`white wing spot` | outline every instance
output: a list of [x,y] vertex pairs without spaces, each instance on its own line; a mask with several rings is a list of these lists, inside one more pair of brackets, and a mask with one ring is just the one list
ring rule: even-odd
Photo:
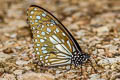
[[35,38],[35,42],[38,42],[37,38],[36,40]]
[[35,20],[35,22],[38,22],[38,20]]
[[51,23],[55,24],[55,21],[53,20],[51,20]]
[[40,49],[36,48],[37,51]]
[[40,52],[37,52],[37,54],[40,54]]
[[44,39],[47,39],[45,36]]
[[46,26],[42,25],[41,28],[41,30]]
[[48,60],[45,60],[45,62],[48,62]]
[[65,35],[66,37],[65,33],[62,33],[64,37]]
[[50,24],[50,26],[53,26],[53,24]]
[[49,26],[49,24],[46,25]]
[[49,34],[49,32],[45,32],[48,34]]
[[43,13],[42,16],[45,17],[47,15]]
[[39,31],[36,32],[39,33]]
[[34,8],[34,10],[37,10],[37,8]]
[[51,32],[51,29],[49,28],[46,29],[48,30],[46,31]]
[[41,51],[44,53],[47,53],[47,51],[45,50]]
[[42,58],[39,59],[42,60]]
[[45,35],[45,32],[41,32],[42,35]]
[[45,56],[45,59],[49,58],[47,57],[49,56]]
[[42,28],[44,28],[44,25],[42,25]]
[[35,12],[33,11],[29,12],[32,14]]
[[[75,51],[75,47],[73,45],[73,53]],[[75,52],[75,54],[76,54],[76,53]]]
[[42,47],[41,50],[45,50],[46,48],[47,47]]
[[56,34],[56,31],[53,32]]
[[38,37],[40,37],[39,33],[37,36]]
[[62,39],[63,44],[64,42],[64,40]]
[[59,30],[60,29],[56,28],[56,32],[59,32]]
[[67,43],[71,49],[71,46],[69,41],[68,39]]
[[47,56],[50,56],[50,54],[47,54]]
[[40,16],[36,16],[37,20],[38,19],[42,18]]
[[50,65],[50,63],[46,63],[49,65]]
[[32,27],[33,30],[35,30],[35,27]]
[[29,17],[32,18],[32,16]]
[[39,42],[37,45],[38,46],[40,46]]
[[30,23],[33,24],[34,24],[34,22]]
[[44,61],[41,61],[41,63],[44,63]]
[[40,39],[40,42],[44,42],[44,40],[42,39]]
[[48,46],[46,43],[44,46]]
[[44,57],[42,56],[41,54],[40,58]]

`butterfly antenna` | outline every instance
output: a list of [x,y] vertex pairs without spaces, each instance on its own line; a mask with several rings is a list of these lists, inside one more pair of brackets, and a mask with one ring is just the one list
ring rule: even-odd
[[[104,67],[100,66],[94,58],[92,58],[97,66],[101,67],[102,68]],[[108,59],[106,58],[106,60],[110,63]],[[104,58],[106,57],[100,56],[103,58]]]

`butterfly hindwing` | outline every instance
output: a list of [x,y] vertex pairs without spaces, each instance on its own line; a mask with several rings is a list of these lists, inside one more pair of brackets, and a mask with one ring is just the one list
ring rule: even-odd
[[63,25],[60,24],[58,20],[56,20],[56,18],[47,11],[39,7],[35,6],[31,6],[28,10],[28,21],[32,30],[33,35],[34,47],[35,50],[34,50],[36,54],[39,58],[42,65],[43,64],[45,66],[56,66],[61,65],[59,66],[66,65],[70,65],[71,63],[71,58],[73,53],[73,49],[75,49],[74,45],[68,34]]

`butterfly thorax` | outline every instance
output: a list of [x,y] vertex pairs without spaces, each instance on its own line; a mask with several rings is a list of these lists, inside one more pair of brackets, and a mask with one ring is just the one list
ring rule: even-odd
[[87,61],[90,57],[88,54],[85,54],[77,53],[73,55],[71,59],[73,65],[74,64],[76,66],[81,65]]

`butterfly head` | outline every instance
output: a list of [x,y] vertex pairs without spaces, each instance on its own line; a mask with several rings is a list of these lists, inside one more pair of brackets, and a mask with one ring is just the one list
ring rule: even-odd
[[77,54],[73,55],[72,59],[72,63],[76,66],[80,65],[86,62],[90,57],[89,55],[85,53],[86,54],[83,54],[79,53],[81,54],[77,53],[79,54],[75,53]]

